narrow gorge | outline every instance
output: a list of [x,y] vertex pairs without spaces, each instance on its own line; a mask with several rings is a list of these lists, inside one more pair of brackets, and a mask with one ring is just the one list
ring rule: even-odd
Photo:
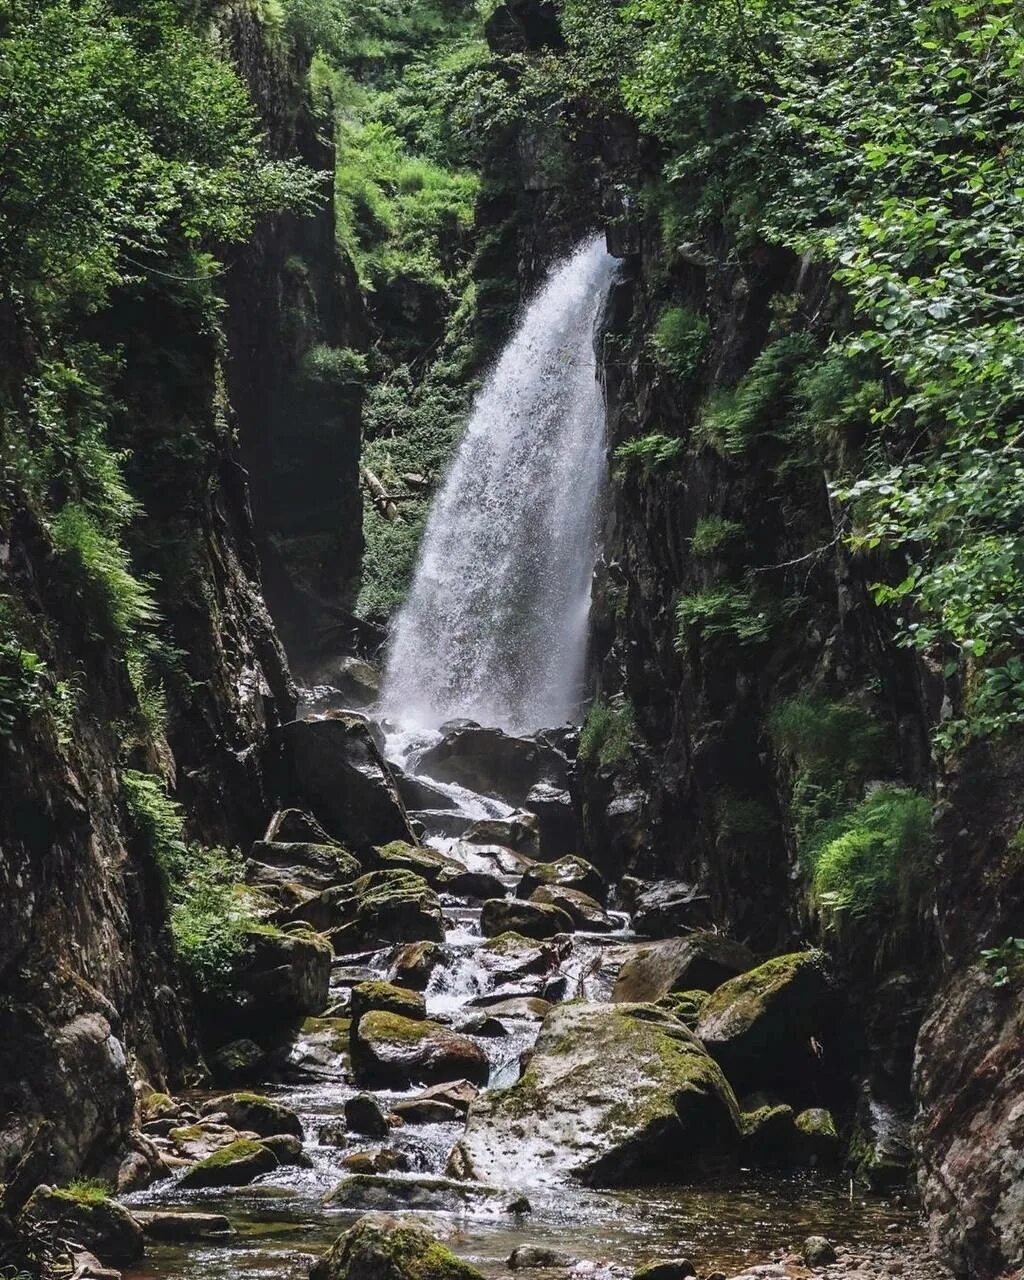
[[0,1280],[811,1280],[1013,1280],[1024,1273],[1024,540],[1021,13],[1006,2],[551,0],[9,0],[0,20]]

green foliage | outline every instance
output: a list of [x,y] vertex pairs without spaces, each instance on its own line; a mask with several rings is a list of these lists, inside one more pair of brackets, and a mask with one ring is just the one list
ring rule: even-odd
[[308,380],[330,387],[343,387],[351,385],[360,385],[365,381],[367,373],[367,359],[365,355],[350,348],[341,348],[318,344],[310,348],[303,357],[303,372]]
[[645,475],[669,466],[679,458],[683,451],[684,445],[681,439],[667,436],[658,432],[626,441],[615,449],[614,458],[631,469],[636,469]]
[[716,825],[720,836],[731,837],[741,837],[751,835],[760,836],[777,825],[777,820],[765,804],[729,789],[717,792],[714,798],[714,810]]
[[931,840],[931,804],[927,798],[907,788],[888,785],[875,789],[850,811],[833,822],[814,849],[807,851],[812,897],[830,926],[840,921],[872,919],[898,923],[921,905],[922,888],[927,876],[926,858]]
[[885,730],[861,707],[850,701],[836,702],[817,695],[798,694],[778,704],[770,718],[770,726],[777,745],[793,756],[799,768],[811,774],[825,774],[832,778],[857,775],[874,765],[886,764],[888,754]]
[[654,356],[660,367],[681,378],[692,377],[699,369],[707,351],[710,335],[710,322],[689,307],[677,305],[663,309],[654,327],[651,340]]
[[169,923],[178,956],[198,988],[208,992],[222,988],[246,951],[248,935],[258,923],[255,899],[244,883],[242,861],[237,853],[185,842],[182,809],[168,794],[159,777],[126,769],[121,775],[122,792],[135,834],[144,842],[164,878],[169,906]]
[[1009,988],[1024,972],[1024,938],[1009,936],[997,947],[985,949],[980,952],[982,963],[991,974],[991,987],[998,990]]
[[78,1179],[73,1181],[65,1188],[61,1189],[78,1202],[87,1205],[99,1205],[107,1203],[111,1197],[110,1189],[107,1184],[98,1179]]
[[50,531],[56,549],[66,557],[82,580],[83,587],[89,598],[90,610],[105,628],[125,636],[136,629],[157,622],[158,615],[151,588],[131,574],[129,554],[116,539],[101,528],[96,520],[81,503],[69,503],[58,512],[52,521]]
[[43,707],[45,666],[37,654],[22,647],[15,641],[0,641],[0,737],[9,736]]
[[698,444],[712,448],[723,457],[739,457],[757,438],[777,432],[789,412],[797,372],[813,352],[813,340],[805,332],[778,338],[767,346],[735,389],[719,391],[705,407],[695,427],[694,438]]
[[714,514],[702,517],[696,523],[690,542],[692,554],[699,556],[709,556],[717,554],[734,545],[743,534],[743,526],[737,522],[718,515]]
[[618,696],[607,702],[598,699],[591,705],[581,731],[578,752],[578,759],[585,764],[612,770],[621,770],[633,763],[638,745],[638,738],[634,707],[625,697]]
[[756,598],[752,590],[729,584],[722,584],[678,598],[675,609],[677,625],[676,649],[683,653],[689,643],[697,639],[705,641],[724,638],[744,646],[762,643],[769,638],[773,622],[771,609]]

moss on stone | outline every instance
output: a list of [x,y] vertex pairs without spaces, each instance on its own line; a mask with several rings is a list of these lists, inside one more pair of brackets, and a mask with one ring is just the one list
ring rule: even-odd
[[531,951],[536,950],[539,944],[536,940],[531,939],[520,933],[512,931],[506,931],[491,938],[483,943],[483,949],[489,952],[501,955],[511,954],[527,950]]
[[416,1020],[384,1010],[371,1010],[360,1019],[359,1026],[360,1037],[369,1040],[403,1044],[417,1044],[430,1037],[438,1028],[438,1024],[424,1020]]
[[261,1143],[250,1139],[236,1139],[236,1140],[201,1160],[193,1167],[193,1171],[217,1169],[226,1167],[246,1159],[257,1156],[266,1149]]
[[710,996],[709,992],[701,990],[689,990],[681,992],[672,992],[657,1001],[657,1006],[670,1013],[692,1029],[697,1023]]
[[400,1016],[422,1020],[425,1016],[425,1003],[423,995],[381,980],[370,980],[357,984],[352,990],[352,1014],[354,1020],[358,1020],[370,1012],[379,1011],[394,1013]]
[[109,1187],[103,1182],[97,1179],[79,1179],[70,1183],[67,1187],[55,1189],[53,1193],[57,1198],[82,1206],[93,1206],[106,1204],[110,1201],[111,1195]]
[[309,1017],[303,1023],[301,1029],[303,1035],[311,1037],[324,1037],[333,1052],[342,1054],[347,1051],[352,1022],[349,1018]]

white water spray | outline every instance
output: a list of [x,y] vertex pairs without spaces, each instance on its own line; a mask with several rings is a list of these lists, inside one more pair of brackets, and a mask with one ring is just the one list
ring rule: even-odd
[[571,720],[581,700],[591,582],[596,557],[598,512],[605,469],[604,403],[596,368],[593,333],[616,265],[596,236],[554,267],[479,394],[447,480],[432,507],[411,592],[395,622],[380,701],[384,715],[406,725],[434,729],[446,720],[463,717],[522,734]]

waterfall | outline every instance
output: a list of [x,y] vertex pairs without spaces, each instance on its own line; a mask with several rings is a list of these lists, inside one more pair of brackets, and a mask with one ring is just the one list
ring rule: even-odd
[[594,331],[616,265],[596,236],[552,269],[477,397],[450,472],[431,510],[411,590],[393,626],[380,703],[384,715],[407,726],[434,728],[446,720],[463,717],[520,734],[571,720],[581,699],[591,581],[597,552],[598,512],[605,470],[604,402],[595,364]]

